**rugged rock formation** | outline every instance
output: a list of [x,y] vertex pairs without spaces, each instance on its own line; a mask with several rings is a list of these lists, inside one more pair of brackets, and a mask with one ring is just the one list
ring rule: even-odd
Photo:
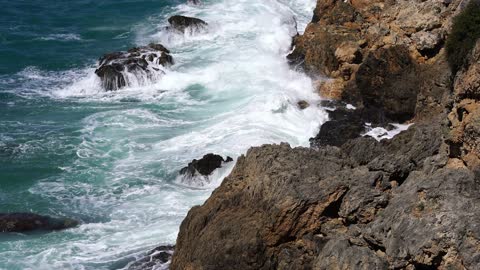
[[180,32],[186,32],[187,28],[194,32],[200,30],[204,29],[208,24],[204,21],[200,19],[196,18],[177,15],[176,15],[169,18],[168,21],[170,23],[171,27],[172,28]]
[[0,215],[0,232],[25,232],[39,230],[45,231],[60,230],[70,228],[77,226],[79,222],[75,220],[66,218],[56,218],[29,213],[4,213]]
[[101,79],[103,88],[109,91],[117,90],[127,85],[128,81],[127,72],[133,74],[140,80],[143,78],[151,78],[162,72],[161,68],[168,66],[173,64],[173,59],[168,49],[160,44],[154,44],[152,43],[147,46],[137,47],[131,49],[126,52],[116,52],[107,54],[99,59],[99,66],[95,72]]
[[222,156],[211,153],[205,155],[199,160],[195,159],[191,162],[185,167],[180,170],[179,174],[186,175],[192,177],[198,174],[205,176],[209,175],[216,169],[221,167],[223,163],[233,161],[232,157],[227,157],[225,160]]
[[448,118],[450,123],[450,132],[449,141],[451,149],[450,157],[457,160],[460,167],[466,166],[480,176],[480,41],[478,41],[476,46],[471,53],[466,67],[457,73],[454,84],[454,93],[455,101]]
[[388,141],[378,142],[370,138],[359,138],[348,142],[341,147],[323,147],[318,150],[299,148],[291,149],[287,144],[271,145],[250,149],[245,156],[240,157],[233,172],[201,207],[194,207],[182,224],[171,269],[385,269],[389,268],[424,269],[465,269],[475,269],[480,267],[480,259],[476,250],[479,246],[480,232],[478,227],[480,206],[479,187],[472,172],[464,168],[451,168],[448,164],[448,147],[444,144],[440,125],[418,125]]
[[[295,39],[295,49],[289,57],[293,63],[302,63],[307,72],[316,75],[320,73],[332,79],[319,83],[319,91],[324,97],[347,101],[360,108],[365,107],[369,108],[383,109],[386,117],[396,122],[402,122],[411,118],[416,114],[420,118],[425,116],[418,111],[430,111],[438,108],[442,100],[423,100],[427,103],[417,108],[417,99],[424,98],[440,88],[444,91],[448,89],[449,68],[444,58],[443,46],[448,29],[451,24],[452,15],[459,7],[461,0],[447,1],[407,1],[353,0],[349,1],[337,0],[319,0],[314,13],[313,21],[308,26],[304,34]],[[429,76],[434,65],[440,72],[435,77]],[[427,79],[429,83],[422,83]]]
[[[257,269],[465,269],[480,269],[480,109],[480,40],[465,60],[466,65],[452,72],[445,53],[444,45],[452,19],[468,1],[444,1],[318,0],[313,20],[303,36],[295,38],[295,48],[289,59],[310,73],[326,75],[333,78],[320,86],[321,90],[328,88],[340,101],[329,105],[337,107],[330,115],[332,121],[323,126],[318,136],[312,140],[312,148],[292,148],[286,144],[255,147],[239,158],[232,172],[203,205],[192,208],[181,226],[171,266],[172,270]],[[415,124],[391,140],[376,141],[372,138],[357,136],[366,120],[380,126],[393,120],[404,121],[411,118]],[[357,109],[352,111],[345,107],[345,102],[354,103]]]

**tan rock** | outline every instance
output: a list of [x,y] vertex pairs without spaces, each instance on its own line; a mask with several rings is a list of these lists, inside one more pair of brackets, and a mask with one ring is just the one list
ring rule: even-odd
[[335,51],[335,56],[340,63],[357,63],[362,60],[361,59],[361,55],[360,48],[357,43],[353,42],[343,42]]
[[461,159],[455,158],[450,158],[447,163],[446,167],[448,168],[455,169],[466,168],[465,164],[464,163]]
[[339,100],[342,98],[343,91],[345,88],[345,82],[341,79],[329,79],[319,83],[319,87],[318,88],[320,95],[324,98]]

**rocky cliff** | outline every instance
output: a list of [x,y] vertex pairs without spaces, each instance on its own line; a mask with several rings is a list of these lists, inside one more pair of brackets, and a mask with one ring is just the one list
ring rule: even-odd
[[[452,69],[445,47],[456,15],[475,5],[476,1],[444,0],[403,1],[399,0],[318,0],[312,21],[303,35],[295,38],[295,47],[289,58],[293,65],[318,78],[329,78],[318,84],[320,93],[329,98],[354,104],[361,121],[366,119],[383,124],[391,121],[416,123],[406,131],[389,140],[377,141],[359,134],[331,143],[327,140],[313,139],[312,148],[292,148],[286,144],[255,147],[239,158],[233,171],[213,193],[204,205],[193,207],[181,226],[171,266],[174,270],[245,269],[480,269],[480,41],[476,41],[458,68]],[[336,122],[325,134],[344,137]]]

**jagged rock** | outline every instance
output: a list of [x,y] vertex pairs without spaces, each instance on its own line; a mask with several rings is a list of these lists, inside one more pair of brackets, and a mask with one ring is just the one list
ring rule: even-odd
[[368,138],[358,138],[340,148],[327,146],[316,150],[304,148],[290,148],[287,144],[267,145],[250,149],[245,156],[241,156],[231,174],[203,205],[192,208],[182,224],[170,269],[330,269],[337,267],[341,269],[356,269],[360,265],[366,269],[384,269],[398,267],[437,267],[441,265],[464,265],[474,269],[480,267],[480,261],[474,248],[479,246],[478,216],[480,197],[477,191],[480,187],[475,181],[473,174],[467,170],[455,170],[444,168],[448,156],[442,138],[442,128],[438,124],[414,126],[392,140],[379,142]]
[[181,169],[179,173],[186,176],[194,177],[197,173],[201,175],[206,176],[210,175],[214,170],[221,167],[223,163],[234,161],[231,157],[227,157],[225,160],[222,156],[210,153],[205,155],[199,160],[195,159],[191,162],[185,167]]
[[75,220],[67,218],[56,218],[30,213],[0,213],[0,232],[25,232],[38,230],[45,231],[49,231],[66,229],[71,228],[76,226],[80,223]]
[[[463,0],[452,0],[447,4],[437,0],[414,1],[349,0],[344,1],[318,0],[312,21],[305,30],[304,34],[295,38],[293,52],[286,57],[292,64],[301,65],[306,72],[314,76],[323,75],[331,78],[317,86],[322,96],[351,103],[360,108],[365,106],[385,108],[386,116],[393,120],[404,121],[415,114],[416,96],[422,99],[423,105],[416,108],[426,112],[431,106],[438,110],[444,103],[443,96],[449,91],[448,86],[444,87],[447,67],[436,76],[431,71],[446,57],[442,50],[444,43],[445,34],[450,28],[453,15],[460,7]],[[374,69],[365,72],[367,67],[373,64]],[[412,81],[412,76],[422,79]],[[419,117],[428,117],[427,112]],[[382,58],[389,59],[382,64]],[[397,97],[403,102],[395,102]],[[369,74],[372,70],[376,74]]]
[[[479,156],[480,120],[478,89],[478,49],[474,49],[462,70],[453,75],[446,61],[441,39],[430,54],[429,44],[416,47],[422,40],[412,40],[425,33],[448,30],[453,15],[465,0],[444,1],[318,0],[313,19],[302,36],[295,38],[295,49],[289,57],[292,62],[303,63],[305,70],[316,75],[327,75],[342,84],[341,100],[353,100],[357,109],[350,112],[341,108],[331,112],[331,121],[340,121],[346,128],[331,123],[323,134],[326,141],[313,148],[291,148],[286,144],[255,147],[239,158],[232,172],[203,205],[192,208],[180,228],[171,269],[240,269],[303,269],[480,269],[480,160]],[[349,132],[368,119],[380,123],[393,119],[402,121],[413,117],[415,124],[390,140],[377,141],[373,138],[349,136]],[[353,61],[350,53],[335,52],[340,44],[358,44],[362,59],[358,63],[347,63]],[[345,77],[345,67],[354,72]]]
[[448,118],[450,127],[449,140],[451,152],[449,157],[462,159],[468,168],[480,175],[480,74],[480,41],[477,41],[476,46],[471,53],[467,62],[467,67],[459,71],[455,79],[453,91],[455,102],[453,105]]
[[205,28],[208,24],[204,21],[200,19],[196,18],[183,16],[179,15],[176,15],[169,18],[168,21],[173,29],[178,30],[176,31],[184,32],[188,29],[198,30],[201,29]]
[[360,66],[356,75],[356,83],[359,89],[365,107],[370,108],[375,108],[383,110],[386,116],[393,120],[402,122],[412,118],[415,112],[418,90],[419,80],[416,66],[410,57],[407,48],[403,46],[395,46],[388,48],[381,48],[369,54]]
[[128,81],[125,72],[133,73],[139,76],[143,76],[150,77],[159,72],[161,73],[160,67],[165,67],[173,64],[173,59],[168,49],[166,49],[162,44],[154,44],[152,43],[147,46],[137,47],[131,49],[126,52],[116,52],[107,54],[99,59],[99,67],[94,71],[101,79],[103,88],[108,91],[117,90],[127,85]]
[[128,270],[138,270],[155,269],[160,266],[164,265],[169,262],[173,254],[174,246],[160,246],[150,251],[142,258],[136,261],[128,267]]
[[423,54],[427,55],[433,53],[434,55],[436,54],[435,49],[438,48],[442,48],[438,46],[440,45],[441,47],[443,40],[444,42],[444,36],[438,31],[431,31],[429,32],[425,31],[421,31],[412,35],[412,39],[416,44],[416,48]]

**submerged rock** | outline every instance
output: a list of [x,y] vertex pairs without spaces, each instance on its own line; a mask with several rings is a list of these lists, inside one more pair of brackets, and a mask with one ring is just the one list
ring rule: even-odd
[[99,59],[99,66],[95,72],[101,79],[103,88],[108,91],[120,89],[128,84],[128,80],[126,76],[126,72],[133,74],[141,81],[141,77],[152,78],[155,74],[162,73],[161,67],[166,67],[173,64],[173,59],[168,49],[166,49],[162,44],[154,44],[152,43],[147,46],[137,47],[131,49],[126,52],[116,52],[107,54]]
[[168,21],[173,29],[178,30],[176,31],[184,32],[188,29],[192,29],[193,31],[200,30],[206,27],[208,24],[204,21],[200,19],[196,18],[178,15],[176,15],[169,18]]
[[0,232],[25,232],[38,230],[49,231],[56,230],[60,230],[70,228],[77,226],[79,222],[75,220],[67,218],[56,218],[30,213],[0,213]]
[[195,159],[191,162],[185,167],[181,169],[179,173],[187,177],[193,177],[198,174],[205,176],[209,176],[216,169],[221,167],[223,163],[234,161],[231,157],[227,157],[225,160],[222,156],[211,153],[205,155],[199,160]]
[[160,266],[164,265],[169,262],[173,254],[174,246],[160,246],[150,251],[142,258],[136,261],[128,267],[128,270],[138,270],[155,269]]

